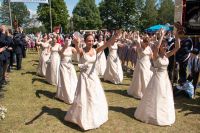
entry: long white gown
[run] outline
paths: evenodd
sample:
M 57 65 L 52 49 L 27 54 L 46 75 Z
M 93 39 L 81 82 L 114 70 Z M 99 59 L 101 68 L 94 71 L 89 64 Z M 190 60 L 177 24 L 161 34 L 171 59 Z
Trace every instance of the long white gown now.
M 83 52 L 83 56 L 79 59 L 81 64 L 79 64 L 80 70 L 80 74 L 78 80 L 77 88 L 75 96 L 75 99 L 71 107 L 68 111 L 64 119 L 71 122 L 75 123 L 85 130 L 93 129 L 99 127 L 108 120 L 108 107 L 107 102 L 104 91 L 95 69 L 96 55 L 96 51 L 93 49 L 95 51 L 95 55 L 91 56 Z
M 155 125 L 165 126 L 166 125 L 170 125 L 174 123 L 175 121 L 175 112 L 173 94 L 172 86 L 168 76 L 167 67 L 169 63 L 168 58 L 164 57 L 163 58 L 159 57 L 155 62 L 154 60 L 154 72 L 152 77 L 144 93 L 143 97 L 138 106 L 134 114 L 135 118 L 143 122 Z
M 96 64 L 95 67 L 96 65 L 96 70 L 98 75 L 103 76 L 106 69 L 106 59 L 104 51 L 101 52 L 97 54 L 97 59 Z M 99 47 L 105 44 L 104 43 L 103 41 L 99 43 L 97 43 L 97 47 Z
M 60 56 L 58 52 L 60 50 L 61 46 L 58 44 L 54 46 L 51 49 L 51 51 L 50 60 L 48 61 L 46 73 L 46 80 L 49 84 L 56 85 L 58 84 L 58 74 L 60 62 Z
M 122 83 L 123 79 L 123 72 L 121 64 L 119 57 L 117 53 L 118 46 L 117 43 L 113 43 L 115 44 L 113 45 L 109 48 L 109 54 L 107 58 L 107 64 L 105 72 L 103 77 L 105 81 L 109 81 L 115 84 L 117 84 Z
M 48 50 L 50 46 L 50 44 L 46 42 L 47 43 L 43 43 L 41 44 L 42 48 L 42 51 L 39 59 L 39 63 L 37 73 L 39 76 L 45 77 L 46 75 L 47 61 L 48 61 L 50 56 L 50 52 Z
M 72 63 L 72 47 L 69 47 L 65 49 L 62 56 L 61 57 L 61 61 L 59 69 L 59 74 L 57 90 L 56 97 L 61 100 L 65 102 L 65 103 L 72 104 L 74 100 L 75 93 L 77 85 L 77 81 L 78 81 L 75 69 L 73 64 Z
M 150 70 L 151 66 L 150 58 L 152 54 L 152 51 L 150 47 L 148 45 L 144 50 L 138 51 L 138 58 L 135 69 L 134 70 L 132 81 L 127 91 L 128 95 L 132 96 L 138 99 L 141 99 L 146 88 L 153 74 L 154 73 Z

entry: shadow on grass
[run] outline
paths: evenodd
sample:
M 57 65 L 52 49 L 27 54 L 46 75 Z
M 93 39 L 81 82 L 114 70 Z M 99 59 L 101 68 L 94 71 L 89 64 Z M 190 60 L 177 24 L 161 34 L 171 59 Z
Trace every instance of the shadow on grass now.
M 31 60 L 31 62 L 38 62 L 39 64 L 39 60 Z
M 57 93 L 49 92 L 51 91 L 41 90 L 36 90 L 35 95 L 39 98 L 41 98 L 40 94 L 41 96 L 41 94 L 49 98 L 54 99 L 54 98 L 56 94 Z
M 78 131 L 83 131 L 80 127 L 75 124 L 74 124 L 70 122 L 65 121 L 64 118 L 66 114 L 66 111 L 64 111 L 58 108 L 52 108 L 45 106 L 43 106 L 40 113 L 33 118 L 29 121 L 24 124 L 27 125 L 33 124 L 33 122 L 37 120 L 39 118 L 44 114 L 45 114 L 56 117 L 57 119 L 65 125 L 69 127 Z
M 36 75 L 36 72 L 26 71 L 28 72 L 22 73 L 20 74 L 22 75 L 28 74 L 35 75 Z
M 101 76 L 100 81 L 111 85 L 121 86 L 120 85 L 124 86 L 123 85 L 129 86 L 131 84 L 118 83 L 120 84 L 115 84 L 109 81 L 105 80 L 104 80 Z
M 136 107 L 129 108 L 125 108 L 116 106 L 109 106 L 109 110 L 111 110 L 117 112 L 122 113 L 128 116 L 129 117 L 134 118 L 134 113 L 136 109 Z
M 34 63 L 34 64 L 31 65 L 33 66 L 38 66 L 38 63 Z
M 120 94 L 120 95 L 132 98 L 132 97 L 127 94 L 127 90 L 121 90 L 117 89 L 115 90 L 104 90 L 105 92 L 112 93 Z
M 133 77 L 133 71 L 129 72 L 124 72 L 123 76 L 124 74 L 124 77 L 131 78 Z
M 39 82 L 46 83 L 44 84 L 49 84 L 50 85 L 45 79 L 41 78 L 32 78 L 32 84 L 35 84 L 33 83 L 37 81 Z
M 0 92 L 0 99 L 3 98 L 4 98 L 4 93 L 2 92 Z
M 65 103 L 63 101 L 55 97 L 56 93 L 44 90 L 36 90 L 35 95 L 39 98 L 41 98 L 40 94 L 41 95 L 43 95 L 51 99 L 54 99 L 60 102 L 61 102 Z
M 188 112 L 183 114 L 186 115 L 184 116 L 195 114 L 200 114 L 200 92 L 197 92 L 196 94 L 196 98 L 194 99 L 190 99 L 184 96 L 185 95 L 175 97 L 175 107 L 176 109 L 180 109 L 179 113 L 180 112 Z

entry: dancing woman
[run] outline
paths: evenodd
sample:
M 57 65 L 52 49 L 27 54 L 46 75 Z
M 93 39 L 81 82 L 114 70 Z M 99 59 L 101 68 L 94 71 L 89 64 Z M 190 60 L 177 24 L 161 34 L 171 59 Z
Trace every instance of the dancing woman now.
M 60 56 L 58 52 L 61 48 L 60 44 L 58 43 L 57 42 L 58 36 L 54 36 L 52 40 L 52 45 L 50 49 L 51 54 L 50 55 L 50 61 L 49 59 L 46 71 L 46 79 L 49 84 L 56 85 L 58 84 L 58 74 L 60 62 Z
M 118 50 L 118 46 L 123 47 L 121 43 L 121 42 L 118 41 L 116 42 L 110 46 L 109 47 L 109 54 L 107 58 L 106 70 L 105 71 L 104 76 L 103 74 L 104 81 L 109 81 L 115 84 L 119 84 L 122 83 L 123 79 L 123 72 L 121 62 L 118 55 L 117 50 Z
M 129 87 L 127 91 L 128 95 L 135 97 L 133 98 L 141 99 L 146 88 L 150 80 L 152 75 L 152 71 L 150 70 L 151 66 L 151 64 L 150 60 L 152 57 L 152 51 L 149 45 L 149 39 L 147 37 L 142 40 L 144 41 L 140 42 L 139 32 L 137 32 L 135 36 L 137 38 L 136 42 L 137 46 L 138 58 L 135 69 L 133 75 L 132 81 L 130 86 Z
M 176 35 L 176 42 L 175 47 L 172 51 L 166 52 L 167 48 L 167 41 L 163 40 L 165 33 L 166 32 L 162 29 L 160 33 L 161 33 L 161 37 L 158 44 L 153 51 L 153 55 L 154 71 L 153 75 L 144 93 L 143 97 L 136 110 L 134 115 L 136 119 L 137 119 L 143 122 L 151 124 L 156 125 L 164 126 L 173 124 L 175 121 L 175 112 L 173 94 L 172 86 L 170 82 L 167 70 L 167 65 L 168 67 L 169 62 L 168 58 L 176 53 L 176 52 L 180 47 L 180 40 L 177 34 Z
M 42 52 L 41 50 L 41 55 L 40 55 L 38 68 L 37 73 L 39 76 L 45 77 L 46 75 L 47 61 L 49 60 L 50 54 L 50 46 L 49 41 L 50 43 L 51 39 L 48 40 L 48 36 L 46 35 L 47 34 L 43 35 L 43 41 L 41 42 L 36 43 L 39 45 L 37 46 L 41 46 Z
M 107 47 L 114 43 L 116 38 L 118 37 L 120 33 L 116 31 L 116 34 L 107 42 L 102 46 L 97 48 L 96 50 L 92 48 L 94 41 L 94 36 L 91 34 L 86 34 L 85 39 L 86 47 L 82 49 L 82 48 L 77 47 L 80 45 L 80 39 L 74 38 L 74 41 L 75 47 L 77 51 L 80 56 L 80 65 L 79 63 L 80 70 L 80 74 L 78 80 L 76 92 L 75 97 L 73 104 L 69 110 L 68 111 L 64 119 L 71 122 L 75 123 L 85 130 L 93 129 L 99 127 L 108 120 L 108 107 L 105 95 L 102 86 L 95 69 L 95 63 L 97 59 L 97 54 L 102 51 Z
M 65 38 L 64 46 L 63 47 L 59 53 L 61 57 L 61 61 L 59 69 L 59 74 L 57 90 L 56 97 L 61 100 L 65 102 L 65 103 L 72 104 L 74 100 L 75 93 L 77 84 L 77 77 L 75 69 L 73 64 L 72 63 L 72 55 L 75 54 L 76 54 L 76 49 L 72 47 L 68 46 L 68 38 Z

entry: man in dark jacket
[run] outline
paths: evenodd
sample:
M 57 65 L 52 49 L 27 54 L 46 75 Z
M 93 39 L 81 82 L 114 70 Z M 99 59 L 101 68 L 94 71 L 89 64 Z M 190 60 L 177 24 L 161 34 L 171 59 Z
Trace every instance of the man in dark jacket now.
M 187 71 L 188 60 L 190 56 L 190 53 L 193 48 L 193 42 L 191 38 L 182 38 L 181 41 L 181 48 L 177 51 L 176 56 L 176 60 L 179 64 L 179 84 L 182 85 L 186 82 L 187 78 L 187 73 L 186 69 Z
M 175 55 L 169 57 L 168 73 L 170 79 L 172 83 L 173 85 L 173 83 L 177 83 L 178 73 L 177 69 L 177 65 L 175 57 Z M 172 34 L 170 30 L 167 34 L 167 36 L 166 41 L 167 39 L 168 45 L 167 50 L 170 51 L 175 48 L 175 39 Z
M 22 59 L 23 45 L 23 37 L 22 32 L 21 34 L 19 28 L 17 28 L 17 29 L 14 33 L 13 39 L 14 43 L 14 51 L 16 55 L 17 66 L 17 70 L 20 70 L 21 68 Z
M 3 83 L 3 62 L 6 58 L 4 52 L 5 51 L 8 44 L 8 42 L 4 39 L 6 38 L 5 34 L 6 26 L 5 25 L 1 25 L 0 28 L 0 87 Z

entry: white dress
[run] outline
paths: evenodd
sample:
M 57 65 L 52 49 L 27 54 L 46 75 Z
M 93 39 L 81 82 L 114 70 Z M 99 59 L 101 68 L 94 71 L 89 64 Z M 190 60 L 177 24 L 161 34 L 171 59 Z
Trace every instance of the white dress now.
M 59 74 L 57 90 L 56 97 L 61 100 L 65 102 L 65 103 L 72 104 L 74 100 L 75 93 L 78 79 L 77 78 L 76 72 L 74 67 L 72 63 L 72 47 L 67 47 L 69 48 L 65 49 L 61 58 L 61 61 L 59 69 Z
M 80 65 L 79 63 L 80 69 L 80 74 L 78 80 L 77 88 L 74 101 L 71 107 L 68 111 L 64 119 L 68 121 L 72 122 L 78 125 L 85 130 L 93 129 L 99 127 L 108 120 L 108 107 L 105 95 L 101 83 L 95 70 L 96 53 L 95 51 L 95 55 L 91 56 L 85 53 L 83 55 L 80 59 Z
M 113 45 L 109 48 L 109 54 L 107 58 L 107 64 L 105 72 L 103 77 L 105 81 L 109 81 L 115 84 L 117 84 L 122 83 L 123 79 L 123 72 L 121 64 L 119 57 L 117 53 L 117 49 L 118 49 L 117 43 L 113 43 L 115 44 Z
M 155 125 L 165 126 L 166 125 L 170 125 L 174 123 L 175 121 L 175 112 L 173 94 L 172 86 L 170 82 L 167 70 L 167 67 L 169 63 L 168 58 L 164 57 L 163 58 L 159 57 L 154 63 L 154 72 L 152 77 L 144 93 L 143 97 L 138 106 L 134 114 L 135 118 L 143 122 Z
M 97 54 L 97 59 L 96 64 L 95 67 L 96 65 L 96 70 L 98 75 L 103 76 L 106 68 L 106 59 L 104 51 L 101 52 Z M 104 45 L 103 41 L 99 43 L 98 42 L 97 47 L 103 46 L 101 45 Z
M 58 84 L 58 74 L 60 62 L 60 56 L 58 52 L 59 51 L 61 46 L 57 44 L 58 45 L 56 45 L 51 48 L 51 52 L 50 59 L 48 62 L 46 73 L 46 80 L 49 84 L 56 85 Z
M 50 52 L 48 52 L 48 50 L 50 46 L 50 44 L 48 43 L 42 43 L 41 47 L 42 45 L 42 51 L 39 59 L 39 63 L 37 73 L 39 76 L 45 77 L 46 75 L 47 61 L 48 61 L 50 56 Z
M 134 70 L 132 81 L 127 91 L 128 95 L 132 96 L 136 98 L 141 99 L 146 88 L 153 74 L 154 73 L 150 70 L 151 66 L 150 58 L 152 54 L 152 51 L 150 47 L 148 45 L 144 50 L 140 51 L 138 51 L 138 58 L 135 69 Z

